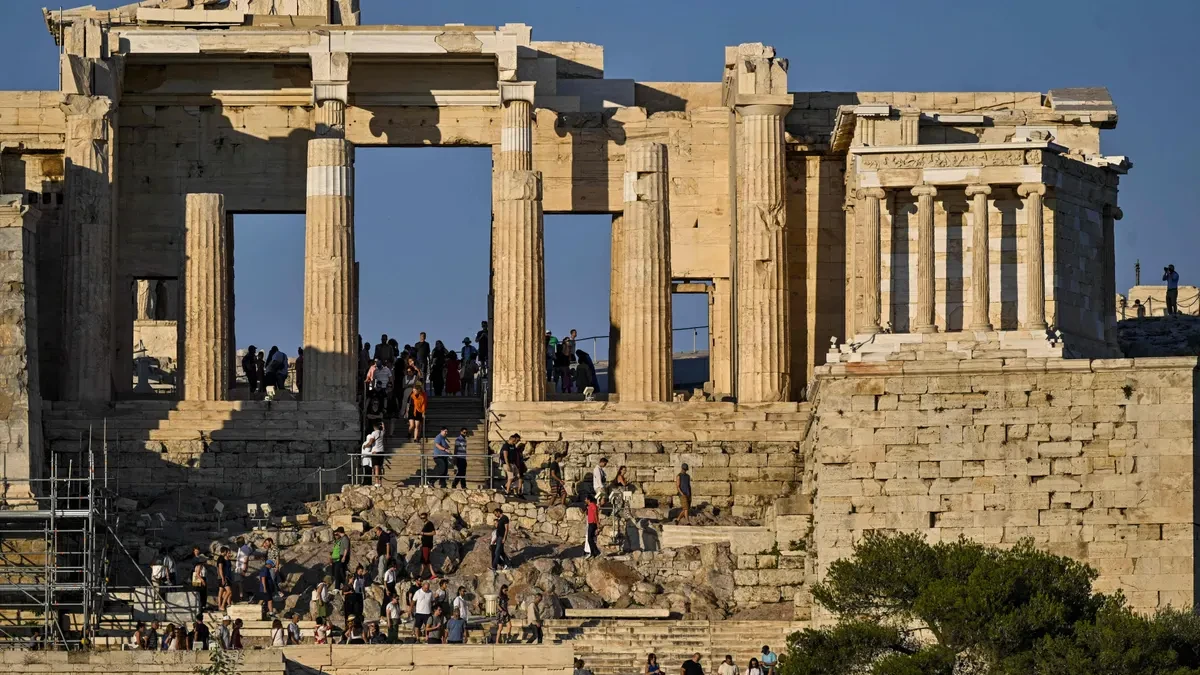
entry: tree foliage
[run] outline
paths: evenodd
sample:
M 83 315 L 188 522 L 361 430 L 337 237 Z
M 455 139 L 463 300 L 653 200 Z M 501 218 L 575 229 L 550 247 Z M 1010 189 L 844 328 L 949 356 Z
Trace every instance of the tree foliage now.
M 1200 675 L 1200 619 L 1189 612 L 1167 610 L 1149 618 L 1127 609 L 1122 598 L 1092 592 L 1096 571 L 1072 559 L 1039 551 L 1028 540 L 1005 550 L 966 540 L 929 544 L 919 535 L 870 533 L 856 547 L 852 557 L 832 563 L 824 582 L 814 587 L 813 598 L 837 617 L 836 625 L 792 634 L 781 675 L 962 675 L 966 673 L 1084 675 Z
M 207 667 L 194 669 L 196 675 L 236 675 L 240 672 L 241 652 L 223 649 L 218 639 L 210 653 L 210 662 Z

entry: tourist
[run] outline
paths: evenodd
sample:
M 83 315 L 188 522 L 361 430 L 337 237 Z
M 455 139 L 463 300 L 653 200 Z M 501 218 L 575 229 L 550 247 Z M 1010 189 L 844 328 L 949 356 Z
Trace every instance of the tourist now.
M 376 548 L 376 573 L 378 579 L 384 579 L 389 568 L 394 567 L 393 563 L 393 559 L 395 548 L 395 537 L 390 531 L 388 525 L 378 525 L 373 529 L 377 539 Z M 388 592 L 391 592 L 391 587 L 388 587 Z
M 492 559 L 491 570 L 495 572 L 501 569 L 507 569 L 508 559 L 504 549 L 509 528 L 509 517 L 504 514 L 498 505 L 494 510 L 496 522 L 491 541 L 492 549 Z
M 600 527 L 599 505 L 593 496 L 589 495 L 587 497 L 586 513 L 587 531 L 585 545 L 585 554 L 589 557 L 593 558 L 601 556 L 601 552 L 597 542 L 597 537 Z
M 1137 319 L 1145 318 L 1146 314 L 1146 308 L 1139 299 L 1134 301 L 1134 305 Z
M 365 405 L 364 416 L 366 425 L 371 428 L 376 421 L 383 425 L 386 416 L 390 416 L 385 398 L 376 396 L 367 396 L 365 400 Z M 394 431 L 394 423 L 392 427 Z
M 283 565 L 282 550 L 271 536 L 263 540 L 262 550 L 264 558 L 274 562 L 271 573 L 276 589 L 281 591 L 280 584 L 280 572 Z
M 450 461 L 452 456 L 452 452 L 447 437 L 448 427 L 442 426 L 433 441 L 434 474 L 431 483 L 435 481 L 439 483 L 441 488 L 445 489 L 447 485 Z
M 575 352 L 576 360 L 574 376 L 577 391 L 582 392 L 589 387 L 595 387 L 597 383 L 595 373 L 595 366 L 593 360 L 587 352 L 577 349 Z
M 592 675 L 592 671 L 585 669 L 585 661 L 580 658 L 575 658 L 574 660 L 573 675 Z
M 761 665 L 765 672 L 764 675 L 774 675 L 779 657 L 772 651 L 768 645 L 763 645 L 761 652 Z
M 531 634 L 531 642 L 538 644 L 543 644 L 543 613 L 541 605 L 544 595 L 539 591 L 527 607 L 527 628 Z
M 702 667 L 700 663 L 701 659 L 701 655 L 697 652 L 692 655 L 691 659 L 684 661 L 681 667 L 681 675 L 704 675 Z
M 404 606 L 400 597 L 393 595 L 390 600 L 386 605 L 384 611 L 384 616 L 387 621 L 387 638 L 389 643 L 395 644 L 398 640 L 398 633 L 404 611 Z
M 316 622 L 314 629 L 314 644 L 328 644 L 332 638 L 333 626 L 330 619 L 327 617 L 322 620 Z
M 228 547 L 222 547 L 217 561 L 218 587 L 217 607 L 218 611 L 224 612 L 233 602 L 233 563 L 231 559 L 232 553 Z
M 191 647 L 188 638 L 188 632 L 182 624 L 174 629 L 169 642 L 163 649 L 173 651 L 188 651 Z
M 555 379 L 558 383 L 559 393 L 571 393 L 571 376 L 570 369 L 571 363 L 566 351 L 566 344 L 564 340 L 556 351 L 554 363 Z
M 255 601 L 261 603 L 265 616 L 269 618 L 274 616 L 274 600 L 277 590 L 273 573 L 274 564 L 274 560 L 267 560 L 257 575 L 257 582 L 255 596 Z
M 456 609 L 452 614 L 451 618 L 447 621 L 446 632 L 446 644 L 464 644 L 468 637 L 467 622 Z
M 446 365 L 446 360 L 447 350 L 442 341 L 437 340 L 431 354 L 430 373 L 430 379 L 434 396 L 443 396 L 445 380 L 444 373 Z
M 724 661 L 718 666 L 718 675 L 739 675 L 739 670 L 735 663 L 734 663 L 732 655 L 726 655 Z
M 442 644 L 444 641 L 444 630 L 446 622 L 442 606 L 434 606 L 432 616 L 425 622 L 425 630 L 426 642 L 429 644 Z
M 468 601 L 466 597 L 466 588 L 460 585 L 457 590 L 457 594 L 453 601 L 452 606 L 453 613 L 465 622 L 469 621 L 471 616 L 471 609 Z
M 434 592 L 434 601 L 435 605 L 442 607 L 447 618 L 450 610 L 450 599 L 447 579 L 443 578 L 439 582 L 438 587 Z
M 192 650 L 197 651 L 208 651 L 210 642 L 210 630 L 203 620 L 203 615 L 198 614 L 195 619 L 192 630 L 189 634 L 189 642 Z
M 241 363 L 243 372 L 247 380 L 249 393 L 252 395 L 258 390 L 260 380 L 258 376 L 257 361 L 257 351 L 255 345 L 250 345 L 242 359 Z
M 351 549 L 350 541 L 343 527 L 339 526 L 334 532 L 334 540 L 331 555 L 331 574 L 334 583 L 333 590 L 340 590 L 347 577 L 347 567 L 350 559 Z
M 655 653 L 650 653 L 647 658 L 647 662 L 642 675 L 656 675 L 661 672 L 661 668 L 659 664 Z
M 191 579 L 191 586 L 193 590 L 197 595 L 198 601 L 198 606 L 201 612 L 206 611 L 208 594 L 206 565 L 202 558 L 201 561 L 194 566 Z
M 360 337 L 360 348 L 358 356 L 358 365 L 357 369 L 358 381 L 358 385 L 356 395 L 360 398 L 362 398 L 366 375 L 372 362 L 371 353 L 371 347 L 370 343 L 362 343 Z
M 508 441 L 501 446 L 500 457 L 506 476 L 506 482 L 505 491 L 509 496 L 522 497 L 523 489 L 524 462 L 520 435 L 515 433 L 510 436 Z
M 341 639 L 341 644 L 354 645 L 361 645 L 366 644 L 366 639 L 358 616 L 347 618 L 347 628 Z
M 427 397 L 423 388 L 423 383 L 418 380 L 413 388 L 409 405 L 409 413 L 408 422 L 411 439 L 415 442 L 420 438 L 422 425 L 424 420 L 427 406 Z
M 547 330 L 545 334 L 545 350 L 546 372 L 547 382 L 554 382 L 555 364 L 556 355 L 559 348 L 559 341 L 552 333 L 552 331 Z
M 299 621 L 301 616 L 297 613 L 292 613 L 290 622 L 287 626 L 288 635 L 287 638 L 287 645 L 298 645 L 302 643 L 302 630 Z
M 432 565 L 432 551 L 434 544 L 434 539 L 436 532 L 436 527 L 429 519 L 428 512 L 421 512 L 419 516 L 422 522 L 420 534 L 421 540 L 421 565 L 418 574 L 418 578 L 424 578 L 426 568 L 429 572 L 429 579 L 432 580 L 438 579 Z
M 395 597 L 398 595 L 396 587 L 400 579 L 400 573 L 397 561 L 393 558 L 389 560 L 389 566 L 383 576 L 383 581 L 385 589 L 385 599 L 389 597 Z
M 123 648 L 133 650 L 142 650 L 147 648 L 147 629 L 144 622 L 139 621 L 135 626 L 135 630 L 131 636 L 129 641 Z
M 745 674 L 746 675 L 764 675 L 758 659 L 752 657 L 749 661 Z
M 567 489 L 560 461 L 562 458 L 562 454 L 554 453 L 547 468 L 551 493 L 551 498 L 549 506 L 553 507 L 557 504 L 561 504 L 564 508 L 567 504 Z
M 569 337 L 567 337 L 562 340 L 563 350 L 566 354 L 572 363 L 576 362 L 577 330 L 572 328 L 569 332 Z
M 260 350 L 257 352 L 256 357 L 255 366 L 258 384 L 258 391 L 265 394 L 267 385 L 266 378 L 266 368 L 265 353 Z
M 344 599 L 343 608 L 343 614 L 348 620 L 350 616 L 364 616 L 365 598 L 367 579 L 362 564 L 356 566 L 355 571 L 348 584 L 343 590 Z
M 331 597 L 330 588 L 332 584 L 332 580 L 331 576 L 325 576 L 318 584 L 312 592 L 310 603 L 313 615 L 316 621 L 323 622 L 330 614 L 330 605 Z
M 451 484 L 451 488 L 458 487 L 465 489 L 467 488 L 466 478 L 467 468 L 467 428 L 463 427 L 454 442 L 454 455 L 453 459 L 455 466 L 455 479 Z
M 388 644 L 385 636 L 381 634 L 377 620 L 367 624 L 367 644 L 377 645 Z
M 478 359 L 482 367 L 486 372 L 486 367 L 489 361 L 489 344 L 488 321 L 481 321 L 481 328 L 477 333 L 475 341 L 478 346 Z
M 385 445 L 383 425 L 380 421 L 374 421 L 371 426 L 372 430 L 361 445 L 361 458 L 360 462 L 363 468 L 364 476 L 364 484 L 382 485 L 382 474 L 384 462 Z
M 502 585 L 497 595 L 497 626 L 496 643 L 508 642 L 512 642 L 512 616 L 510 610 L 510 601 L 508 595 L 509 589 L 509 585 Z
M 382 362 L 390 361 L 395 359 L 396 355 L 392 350 L 387 334 L 382 334 L 379 342 L 376 346 L 373 358 L 375 361 Z
M 145 648 L 152 651 L 161 649 L 165 649 L 173 632 L 173 624 L 168 624 L 168 629 L 166 633 L 160 635 L 160 625 L 158 621 L 152 621 L 149 627 L 144 633 L 144 638 Z
M 219 626 L 217 633 L 217 641 L 222 649 L 227 650 L 232 649 L 232 638 L 233 634 L 232 627 L 232 618 L 227 614 L 222 617 L 220 628 Z
M 478 350 L 471 345 L 471 339 L 465 336 L 462 341 L 461 355 L 461 359 L 464 364 L 475 361 L 478 356 Z
M 461 390 L 461 378 L 460 369 L 461 365 L 455 352 L 449 349 L 446 354 L 445 373 L 445 393 L 449 396 L 458 396 Z
M 426 340 L 426 332 L 420 332 L 418 341 L 413 346 L 415 350 L 415 357 L 420 370 L 423 372 L 432 374 L 430 368 L 430 361 L 431 351 L 429 343 Z
M 299 400 L 303 399 L 303 385 L 304 381 L 303 362 L 303 347 L 297 347 L 297 356 L 293 363 L 293 367 L 296 375 L 297 395 L 297 399 Z
M 412 597 L 412 606 L 410 610 L 413 620 L 414 637 L 419 641 L 424 635 L 424 626 L 429 620 L 433 613 L 433 594 L 429 589 L 429 581 L 424 581 Z
M 270 634 L 270 647 L 283 647 L 287 645 L 287 632 L 279 618 L 275 618 L 272 623 Z
M 170 586 L 177 586 L 178 584 L 176 573 L 176 562 L 170 554 L 169 550 L 165 548 L 161 550 L 161 559 L 160 563 L 166 574 L 167 580 Z
M 267 400 L 274 400 L 278 395 L 279 390 L 283 388 L 287 378 L 288 360 L 285 353 L 273 346 L 269 354 L 266 365 L 266 374 Z
M 242 631 L 244 623 L 242 619 L 239 618 L 233 621 L 233 627 L 231 637 L 231 649 L 236 650 L 240 650 L 244 649 Z
M 683 463 L 676 479 L 676 487 L 680 505 L 680 511 L 675 520 L 677 524 L 681 522 L 685 524 L 690 524 L 690 512 L 692 493 L 691 482 L 691 478 L 688 472 L 689 468 L 688 463 Z
M 623 465 L 618 468 L 609 490 L 624 491 L 628 489 L 632 486 L 631 485 L 627 476 L 627 467 Z
M 1174 265 L 1172 264 L 1164 268 L 1164 274 L 1162 278 L 1166 283 L 1166 314 L 1170 315 L 1178 313 L 1177 303 L 1179 274 L 1175 271 Z
M 238 547 L 235 560 L 234 573 L 235 594 L 239 595 L 244 592 L 245 582 L 249 574 L 248 568 L 249 562 L 256 554 L 256 550 L 252 541 L 248 541 L 243 537 L 238 537 L 236 543 Z
M 592 486 L 594 495 L 597 501 L 602 500 L 604 495 L 604 489 L 607 483 L 605 469 L 608 463 L 608 459 L 602 456 L 592 473 Z
M 475 383 L 476 375 L 478 371 L 478 365 L 477 360 L 478 352 L 475 348 L 471 346 L 469 338 L 464 338 L 461 353 L 461 360 L 460 369 L 464 396 L 472 396 L 477 394 Z

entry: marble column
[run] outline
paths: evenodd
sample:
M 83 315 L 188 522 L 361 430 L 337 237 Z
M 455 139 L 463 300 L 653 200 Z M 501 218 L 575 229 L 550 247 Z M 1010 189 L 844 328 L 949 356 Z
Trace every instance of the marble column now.
M 877 188 L 859 189 L 858 196 L 861 207 L 857 210 L 863 230 L 864 253 L 862 274 L 864 278 L 863 307 L 857 332 L 861 334 L 873 335 L 879 333 L 881 329 L 881 209 L 881 201 L 885 196 L 884 190 Z
M 670 401 L 673 390 L 670 233 L 669 224 L 667 150 L 665 144 L 644 142 L 627 145 L 624 179 L 624 210 L 622 238 L 621 331 L 618 360 L 622 365 L 622 402 Z
M 618 389 L 619 346 L 621 337 L 621 312 L 623 261 L 623 250 L 622 235 L 624 223 L 622 214 L 613 214 L 611 232 L 610 275 L 610 322 L 607 371 L 608 379 L 607 393 L 616 393 Z
M 356 356 L 357 348 L 354 321 L 354 290 L 353 173 L 354 149 L 352 144 L 340 137 L 310 139 L 308 146 L 305 259 L 304 324 L 304 399 L 310 401 L 353 401 L 355 396 Z
M 495 196 L 492 239 L 493 307 L 491 370 L 493 400 L 504 402 L 544 401 L 546 394 L 543 215 L 541 173 L 525 170 L 512 170 L 494 173 Z
M 500 82 L 502 113 L 501 142 L 496 171 L 529 171 L 533 169 L 532 160 L 532 131 L 534 96 L 534 82 Z
M 740 402 L 786 401 L 791 389 L 789 311 L 785 231 L 786 221 L 785 151 L 783 122 L 790 105 L 748 105 L 739 107 L 741 119 L 738 147 L 740 193 L 738 197 L 736 281 L 737 287 L 737 397 Z
M 184 320 L 181 324 L 184 347 L 183 369 L 184 391 L 183 399 L 191 401 L 219 401 L 228 399 L 230 365 L 231 319 L 229 271 L 230 259 L 224 195 L 220 194 L 193 194 L 185 195 L 185 209 Z
M 1022 327 L 1027 330 L 1045 330 L 1047 326 L 1045 315 L 1044 225 L 1043 198 L 1046 189 L 1044 184 L 1023 184 L 1018 187 L 1018 195 L 1025 198 L 1026 230 L 1026 264 L 1027 278 L 1025 323 Z
M 1115 239 L 1115 221 L 1123 219 L 1123 212 L 1117 205 L 1106 205 L 1103 210 L 1102 218 L 1104 261 L 1102 292 L 1104 293 L 1104 301 L 1101 308 L 1103 314 L 1104 340 L 1111 347 L 1117 347 L 1116 323 Z
M 918 237 L 917 248 L 917 309 L 912 321 L 913 333 L 937 333 L 935 318 L 935 279 L 934 212 L 933 199 L 937 194 L 936 188 L 928 185 L 912 187 L 911 194 L 917 198 Z
M 989 204 L 988 197 L 992 191 L 988 185 L 968 185 L 965 193 L 971 200 L 972 234 L 972 313 L 969 329 L 976 331 L 989 331 L 993 329 L 989 316 L 990 300 Z
M 63 253 L 65 274 L 63 331 L 65 359 L 62 368 L 62 397 L 66 400 L 107 401 L 111 398 L 113 361 L 112 316 L 112 276 L 113 272 L 112 199 L 108 145 L 110 140 L 108 118 L 114 108 L 109 98 L 68 94 L 62 107 L 66 120 L 65 153 L 65 207 Z
M 4 308 L 5 331 L 3 348 L 0 352 L 0 384 L 5 394 L 6 408 L 0 420 L 0 465 L 4 478 L 0 495 L 5 507 L 11 509 L 30 508 L 34 492 L 30 479 L 42 478 L 44 462 L 41 410 L 42 402 L 40 389 L 36 257 L 37 224 L 41 213 L 22 204 L 20 195 L 3 195 L 0 199 L 0 256 L 5 262 L 0 268 L 0 295 Z

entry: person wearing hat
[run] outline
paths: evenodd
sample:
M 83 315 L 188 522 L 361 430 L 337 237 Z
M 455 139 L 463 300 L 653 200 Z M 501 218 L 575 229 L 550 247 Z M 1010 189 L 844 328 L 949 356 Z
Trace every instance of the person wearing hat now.
M 217 632 L 217 639 L 222 649 L 227 650 L 232 650 L 232 635 L 233 637 L 232 618 L 227 614 L 222 617 L 220 626 Z
M 343 527 L 339 526 L 334 531 L 334 540 L 331 555 L 331 575 L 333 579 L 333 588 L 339 591 L 346 580 L 351 552 L 350 541 Z
M 690 525 L 690 508 L 692 495 L 691 484 L 691 478 L 688 472 L 690 467 L 684 462 L 681 466 L 681 470 L 677 476 L 676 485 L 681 509 L 675 520 L 676 523 L 683 522 Z
M 270 618 L 274 618 L 274 608 L 273 601 L 277 591 L 273 572 L 275 565 L 274 560 L 267 560 L 258 573 L 255 597 L 255 602 L 261 602 L 266 616 Z
M 465 337 L 462 342 L 460 370 L 460 375 L 462 386 L 462 392 L 464 396 L 472 396 L 476 394 L 475 381 L 475 376 L 478 369 L 477 357 L 478 352 L 471 344 L 470 338 Z

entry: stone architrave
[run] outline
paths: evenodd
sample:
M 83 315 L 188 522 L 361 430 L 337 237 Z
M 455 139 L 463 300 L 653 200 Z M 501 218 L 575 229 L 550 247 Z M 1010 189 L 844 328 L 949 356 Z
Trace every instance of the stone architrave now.
M 938 193 L 935 187 L 927 185 L 913 187 L 910 193 L 918 199 L 917 209 L 918 213 L 917 306 L 913 322 L 913 333 L 937 333 L 935 318 L 935 281 L 933 197 Z
M 879 333 L 881 329 L 881 310 L 880 306 L 881 292 L 881 201 L 885 196 L 884 190 L 877 188 L 859 189 L 858 196 L 862 207 L 859 211 L 864 234 L 863 238 L 865 251 L 863 273 L 864 277 L 863 312 L 858 329 L 858 333 L 870 335 Z
M 182 325 L 184 349 L 183 368 L 184 392 L 183 399 L 190 401 L 220 401 L 228 399 L 230 365 L 231 323 L 230 252 L 224 198 L 222 194 L 193 194 L 185 196 L 186 225 L 185 234 L 184 301 L 185 319 Z
M 791 105 L 748 105 L 740 107 L 741 133 L 737 150 L 740 166 L 740 193 L 738 197 L 736 280 L 737 288 L 737 397 L 740 402 L 786 401 L 790 391 L 790 347 L 785 230 L 786 222 L 784 135 L 783 121 Z
M 1104 256 L 1104 282 L 1102 286 L 1105 300 L 1102 310 L 1104 314 L 1104 320 L 1105 342 L 1112 347 L 1117 347 L 1116 324 L 1115 234 L 1115 221 L 1123 219 L 1123 212 L 1117 205 L 1106 205 L 1103 210 L 1102 217 Z
M 498 86 L 501 94 L 502 116 L 501 141 L 496 171 L 501 172 L 522 170 L 527 171 L 532 170 L 532 128 L 535 82 L 500 82 Z
M 608 394 L 618 392 L 619 347 L 621 336 L 621 310 L 623 259 L 622 231 L 624 227 L 623 214 L 613 214 L 611 230 L 610 275 L 610 323 L 608 353 Z
M 969 326 L 972 331 L 991 331 L 993 327 L 989 318 L 990 299 L 989 207 L 988 197 L 993 190 L 987 185 L 968 185 L 965 194 L 972 199 L 970 209 L 972 220 L 972 316 Z
M 68 95 L 62 107 L 66 120 L 65 163 L 65 207 L 63 254 L 65 275 L 63 328 L 66 358 L 62 370 L 62 395 L 65 400 L 108 401 L 112 390 L 113 343 L 112 336 L 112 277 L 113 273 L 112 194 L 108 149 L 112 101 L 105 97 Z
M 627 147 L 624 180 L 624 206 L 621 239 L 621 339 L 618 348 L 623 375 L 621 402 L 669 401 L 673 390 L 671 285 L 669 210 L 668 204 L 669 184 L 666 146 L 661 143 L 634 143 Z
M 1046 190 L 1045 185 L 1040 183 L 1018 185 L 1018 195 L 1025 198 L 1025 209 L 1027 229 L 1025 241 L 1027 250 L 1026 259 L 1027 277 L 1025 330 L 1045 330 L 1047 326 L 1045 315 L 1044 225 L 1043 206 L 1043 196 Z
M 353 176 L 354 146 L 342 138 L 317 138 L 309 141 L 306 212 L 304 319 L 304 399 L 311 401 L 353 401 L 356 393 L 357 349 L 354 321 L 354 287 Z
M 493 305 L 492 356 L 492 398 L 500 402 L 525 402 L 545 400 L 546 391 L 544 261 L 542 194 L 541 173 L 526 170 L 498 171 L 494 176 L 495 198 L 492 240 Z
M 4 477 L 2 498 L 8 508 L 29 505 L 34 494 L 30 480 L 42 478 L 43 458 L 40 382 L 38 363 L 38 335 L 35 248 L 37 212 L 21 204 L 20 195 L 2 195 L 0 199 L 0 255 L 7 263 L 0 267 L 0 295 L 5 309 L 5 337 L 0 354 L 0 428 L 5 431 L 0 436 L 0 468 Z

